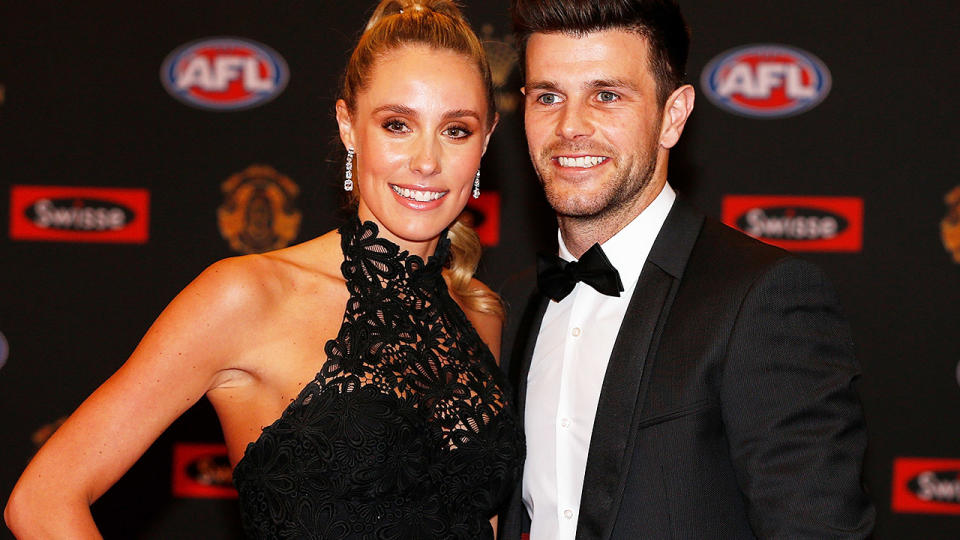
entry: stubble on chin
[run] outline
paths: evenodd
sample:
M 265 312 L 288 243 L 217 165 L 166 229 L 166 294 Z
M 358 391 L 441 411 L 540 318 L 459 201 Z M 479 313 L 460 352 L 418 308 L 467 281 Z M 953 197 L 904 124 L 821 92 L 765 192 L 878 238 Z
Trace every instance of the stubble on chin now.
M 561 188 L 558 182 L 551 180 L 541 180 L 547 201 L 555 212 L 558 217 L 588 220 L 597 216 L 609 205 L 608 190 L 586 191 L 573 187 Z
M 655 160 L 644 160 L 638 169 L 629 165 L 625 170 L 618 170 L 595 188 L 588 190 L 581 187 L 538 174 L 548 202 L 556 213 L 559 226 L 563 232 L 567 247 L 578 254 L 595 242 L 603 243 L 614 235 L 642 211 L 643 192 L 652 184 L 656 164 Z
M 634 163 L 623 163 L 612 174 L 601 179 L 599 183 L 586 182 L 582 185 L 564 182 L 544 173 L 550 170 L 543 162 L 537 163 L 537 173 L 548 202 L 559 217 L 582 221 L 600 220 L 619 213 L 633 201 L 651 183 L 656 161 L 642 163 L 639 170 L 635 170 Z
M 588 218 L 600 212 L 609 204 L 615 185 L 610 185 L 611 180 L 616 183 L 616 178 L 604 178 L 598 187 L 595 182 L 573 183 L 556 178 L 552 156 L 561 153 L 575 153 L 587 152 L 586 148 L 563 148 L 561 152 L 555 145 L 542 150 L 540 156 L 530 156 L 547 200 L 551 207 L 559 217 L 582 218 Z M 609 150 L 601 152 L 590 152 L 610 156 Z

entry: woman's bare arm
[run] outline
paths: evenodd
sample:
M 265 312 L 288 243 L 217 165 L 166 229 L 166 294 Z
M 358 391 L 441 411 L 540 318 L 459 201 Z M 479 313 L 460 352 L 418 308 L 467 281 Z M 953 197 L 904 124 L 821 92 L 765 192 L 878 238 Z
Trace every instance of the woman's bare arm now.
M 253 319 L 263 307 L 263 287 L 249 265 L 235 259 L 220 262 L 210 267 L 180 293 L 156 320 L 125 364 L 90 396 L 81 405 L 41 448 L 23 473 L 8 501 L 3 518 L 17 537 L 44 538 L 99 538 L 88 507 L 120 478 L 173 421 L 202 397 L 207 390 L 216 386 L 218 379 L 238 353 L 244 321 Z

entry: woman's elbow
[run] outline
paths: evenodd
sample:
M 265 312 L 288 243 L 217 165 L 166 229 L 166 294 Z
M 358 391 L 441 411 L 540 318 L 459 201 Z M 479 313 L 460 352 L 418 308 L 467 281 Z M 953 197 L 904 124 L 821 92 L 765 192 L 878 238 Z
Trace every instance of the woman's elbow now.
M 63 506 L 43 495 L 42 490 L 21 479 L 14 488 L 6 504 L 3 514 L 6 525 L 17 538 L 26 538 L 49 537 L 51 520 L 58 521 L 58 516 L 66 513 L 64 508 L 56 508 L 52 505 Z
M 4 521 L 8 529 L 18 538 L 25 536 L 29 513 L 29 505 L 24 500 L 23 491 L 19 484 L 10 495 L 3 512 Z

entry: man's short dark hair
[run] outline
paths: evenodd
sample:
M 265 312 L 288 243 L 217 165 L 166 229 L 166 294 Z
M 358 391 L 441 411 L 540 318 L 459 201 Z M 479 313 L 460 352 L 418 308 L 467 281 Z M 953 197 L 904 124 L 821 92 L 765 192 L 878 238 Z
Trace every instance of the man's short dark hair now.
M 596 31 L 619 29 L 636 32 L 647 39 L 650 56 L 650 67 L 656 80 L 658 99 L 662 105 L 673 91 L 683 84 L 690 41 L 689 31 L 676 1 L 670 0 L 513 0 L 512 10 L 514 29 L 520 54 L 521 66 L 525 70 L 525 52 L 528 39 L 534 33 L 563 33 L 579 37 Z

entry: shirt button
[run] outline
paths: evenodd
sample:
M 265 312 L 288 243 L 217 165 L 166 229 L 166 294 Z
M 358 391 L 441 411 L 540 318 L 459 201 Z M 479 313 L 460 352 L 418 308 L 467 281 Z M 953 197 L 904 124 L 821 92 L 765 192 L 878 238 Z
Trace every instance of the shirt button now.
M 563 514 L 566 519 L 572 519 L 573 515 L 573 511 L 569 509 L 565 509 L 567 510 L 564 510 Z
M 561 421 L 561 426 L 564 428 L 568 428 L 570 424 L 570 420 L 567 418 L 563 418 Z
M 571 332 L 574 337 L 577 337 L 581 335 L 581 329 L 577 327 L 576 327 L 572 329 L 572 332 Z

